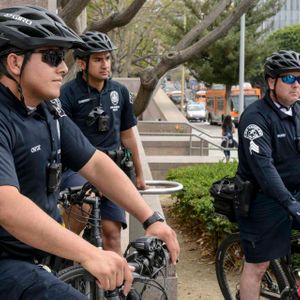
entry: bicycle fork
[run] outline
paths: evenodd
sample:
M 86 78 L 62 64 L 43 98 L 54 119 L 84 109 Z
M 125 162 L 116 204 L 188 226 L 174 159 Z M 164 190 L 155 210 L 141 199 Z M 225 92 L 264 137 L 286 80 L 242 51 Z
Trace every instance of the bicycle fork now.
M 289 284 L 287 287 L 282 290 L 280 297 L 280 299 L 293 300 L 299 300 L 300 298 L 300 286 L 297 285 L 297 281 L 292 267 L 291 254 L 286 257 L 280 260 L 280 263 Z

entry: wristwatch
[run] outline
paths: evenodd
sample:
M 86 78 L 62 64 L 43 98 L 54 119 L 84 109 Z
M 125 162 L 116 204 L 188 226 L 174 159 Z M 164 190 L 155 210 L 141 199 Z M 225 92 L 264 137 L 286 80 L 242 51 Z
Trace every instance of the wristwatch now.
M 161 214 L 160 212 L 156 211 L 150 216 L 150 217 L 143 222 L 143 227 L 145 230 L 151 225 L 156 222 L 164 222 L 165 220 L 165 219 Z

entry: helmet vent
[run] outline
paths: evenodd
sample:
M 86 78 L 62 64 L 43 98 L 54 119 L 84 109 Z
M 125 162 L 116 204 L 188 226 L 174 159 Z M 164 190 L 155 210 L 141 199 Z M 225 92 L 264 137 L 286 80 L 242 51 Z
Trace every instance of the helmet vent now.
M 36 14 L 28 13 L 24 13 L 20 16 L 29 20 L 40 20 L 41 18 L 42 17 Z
M 42 28 L 46 29 L 48 33 L 50 33 L 54 35 L 58 35 L 57 36 L 61 35 L 61 33 L 56 27 L 49 25 L 43 25 Z
M 36 30 L 35 28 L 29 27 L 31 28 L 27 27 L 20 27 L 19 26 L 18 31 L 24 34 L 24 36 L 29 36 L 37 38 L 42 38 L 44 37 L 44 33 L 43 35 L 40 30 Z

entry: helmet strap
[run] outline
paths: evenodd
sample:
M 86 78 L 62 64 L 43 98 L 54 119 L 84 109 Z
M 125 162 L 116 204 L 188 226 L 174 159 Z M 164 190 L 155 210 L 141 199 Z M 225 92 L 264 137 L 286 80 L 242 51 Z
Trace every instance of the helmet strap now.
M 90 56 L 88 55 L 85 60 L 86 64 L 86 67 L 84 71 L 86 79 L 87 88 L 89 97 L 90 97 L 91 91 L 89 85 L 89 77 L 88 73 L 89 71 L 89 66 Z
M 28 61 L 32 53 L 32 52 L 29 51 L 24 53 L 24 57 L 22 65 L 20 71 L 20 78 L 18 82 L 7 70 L 2 60 L 0 60 L 0 69 L 1 73 L 8 77 L 10 79 L 14 81 L 17 85 L 17 89 L 19 94 L 20 100 L 22 104 L 27 111 L 27 108 L 25 104 L 25 101 L 22 88 L 21 85 L 21 76 L 23 72 L 24 68 Z
M 27 110 L 24 97 L 22 88 L 21 83 L 21 77 L 23 73 L 25 66 L 28 62 L 30 57 L 31 57 L 32 53 L 31 51 L 27 51 L 26 53 L 25 51 L 23 62 L 20 71 L 20 82 L 17 82 L 18 88 L 18 90 L 20 97 L 21 102 L 26 109 Z

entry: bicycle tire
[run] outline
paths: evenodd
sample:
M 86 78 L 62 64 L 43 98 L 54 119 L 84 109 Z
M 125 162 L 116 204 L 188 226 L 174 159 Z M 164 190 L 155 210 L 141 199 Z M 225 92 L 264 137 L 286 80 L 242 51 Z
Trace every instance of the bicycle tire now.
M 64 282 L 72 285 L 76 289 L 86 296 L 90 300 L 104 300 L 108 299 L 104 295 L 104 291 L 97 286 L 95 278 L 82 267 L 78 265 L 74 266 L 68 267 L 58 272 L 57 277 Z M 127 296 L 125 300 L 140 300 L 142 299 L 135 289 L 132 289 Z
M 280 290 L 281 299 L 291 300 L 294 299 L 299 299 L 298 295 L 297 294 L 299 279 L 299 274 L 297 274 L 299 270 L 300 269 L 296 270 L 293 269 L 293 265 L 288 265 L 285 258 L 281 259 L 279 259 L 275 261 L 276 263 L 273 268 L 275 274 L 276 273 L 276 278 L 286 278 L 287 284 L 285 288 L 281 285 Z M 293 233 L 291 236 L 291 252 L 294 253 L 299 253 L 299 248 L 300 234 L 298 231 L 297 233 Z M 297 279 L 298 277 L 298 281 L 297 283 Z M 293 261 L 292 257 L 291 258 Z M 281 288 L 283 287 L 284 289 Z
M 95 278 L 90 274 L 83 268 L 80 266 L 76 265 L 74 266 L 68 267 L 59 271 L 57 275 L 58 278 L 66 283 L 71 284 L 74 288 L 78 290 L 90 300 L 104 300 L 104 292 L 97 286 Z
M 216 274 L 219 286 L 225 300 L 231 300 L 240 299 L 239 285 L 240 277 L 243 267 L 244 261 L 244 257 L 240 242 L 239 233 L 234 233 L 229 236 L 222 242 L 217 251 L 216 258 Z M 271 262 L 267 271 L 263 278 L 261 288 L 261 296 L 267 299 L 280 299 L 280 292 L 288 286 L 288 281 L 281 267 L 279 260 L 276 260 Z

